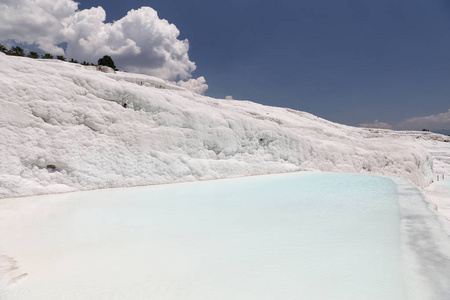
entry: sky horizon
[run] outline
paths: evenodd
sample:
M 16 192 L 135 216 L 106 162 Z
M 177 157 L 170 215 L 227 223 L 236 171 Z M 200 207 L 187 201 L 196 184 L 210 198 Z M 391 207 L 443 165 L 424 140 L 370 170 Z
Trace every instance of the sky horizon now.
M 76 59 L 93 61 L 102 54 L 111 55 L 119 69 L 158 76 L 214 98 L 232 97 L 239 100 L 248 100 L 267 105 L 285 107 L 308 112 L 331 121 L 354 126 L 420 130 L 424 128 L 432 130 L 450 130 L 450 63 L 448 56 L 450 49 L 450 4 L 443 0 L 416 1 L 398 0 L 347 0 L 343 1 L 323 0 L 285 0 L 278 3 L 252 0 L 232 0 L 219 2 L 203 0 L 188 1 L 132 0 L 126 2 L 99 0 L 81 0 L 77 3 L 72 0 L 0 0 L 0 42 L 7 45 L 17 43 L 57 54 L 65 54 L 68 58 L 80 53 Z

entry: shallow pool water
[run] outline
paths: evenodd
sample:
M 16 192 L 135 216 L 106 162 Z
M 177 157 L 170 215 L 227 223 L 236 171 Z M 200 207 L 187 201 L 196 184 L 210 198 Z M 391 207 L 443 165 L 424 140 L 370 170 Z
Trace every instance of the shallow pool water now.
M 408 251 L 410 259 L 404 259 L 404 246 L 409 247 L 402 238 L 402 210 L 399 204 L 398 185 L 386 177 L 321 173 L 293 173 L 212 181 L 133 188 L 104 190 L 55 195 L 0 200 L 0 254 L 15 261 L 16 270 L 2 273 L 3 286 L 0 290 L 1 299 L 205 299 L 367 299 L 410 299 L 409 285 L 418 278 L 411 274 L 417 266 L 406 265 L 419 262 L 411 258 L 416 250 L 412 245 Z M 426 283 L 421 300 L 433 295 Z

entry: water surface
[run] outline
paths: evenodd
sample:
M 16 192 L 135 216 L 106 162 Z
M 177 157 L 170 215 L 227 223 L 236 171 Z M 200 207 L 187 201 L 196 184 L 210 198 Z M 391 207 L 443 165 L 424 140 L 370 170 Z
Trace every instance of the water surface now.
M 0 200 L 0 236 L 3 253 L 15 259 L 21 271 L 29 275 L 0 290 L 1 299 L 196 299 L 269 299 L 359 299 L 407 299 L 402 251 L 397 185 L 389 178 L 372 176 L 320 173 L 293 173 L 285 174 L 134 188 L 104 190 L 14 199 Z

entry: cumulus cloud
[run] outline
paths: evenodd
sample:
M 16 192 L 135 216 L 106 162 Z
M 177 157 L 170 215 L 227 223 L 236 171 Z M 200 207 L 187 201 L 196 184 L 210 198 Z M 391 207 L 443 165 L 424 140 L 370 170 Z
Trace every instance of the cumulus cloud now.
M 176 84 L 181 87 L 199 94 L 204 94 L 204 93 L 208 88 L 208 86 L 204 77 L 202 76 L 195 79 L 190 79 L 186 81 L 178 81 Z
M 447 112 L 434 115 L 420 117 L 416 117 L 408 119 L 396 125 L 396 129 L 405 130 L 419 130 L 423 129 L 436 130 L 450 130 L 450 108 Z
M 184 80 L 189 79 L 196 66 L 189 58 L 188 54 L 189 46 L 188 40 L 178 40 L 180 33 L 176 26 L 163 19 L 159 18 L 156 11 L 148 6 L 129 11 L 123 18 L 113 23 L 105 23 L 106 13 L 101 6 L 79 11 L 78 4 L 72 0 L 0 0 L 0 41 L 13 40 L 18 43 L 29 44 L 35 44 L 44 51 L 57 55 L 63 55 L 90 62 L 97 62 L 98 58 L 107 55 L 112 56 L 118 67 L 128 71 L 148 74 L 171 80 L 180 79 Z M 59 47 L 60 43 L 67 43 L 66 49 Z
M 63 28 L 61 21 L 73 14 L 79 5 L 71 0 L 60 0 L 56 1 L 48 0 L 2 0 L 0 3 L 0 41 L 13 40 L 18 43 L 37 44 L 42 50 L 58 54 L 63 54 L 64 50 L 55 45 L 59 43 L 60 33 Z
M 359 124 L 359 127 L 373 128 L 388 129 L 392 129 L 393 127 L 393 126 L 389 124 L 384 122 L 380 122 L 377 120 L 376 119 L 373 123 L 369 123 Z

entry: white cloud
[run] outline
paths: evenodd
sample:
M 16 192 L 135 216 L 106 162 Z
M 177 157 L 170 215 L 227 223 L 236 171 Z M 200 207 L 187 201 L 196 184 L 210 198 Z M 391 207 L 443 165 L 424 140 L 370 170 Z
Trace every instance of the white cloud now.
M 393 126 L 387 123 L 376 120 L 372 123 L 359 124 L 359 127 L 376 128 L 384 129 L 407 130 L 420 130 L 424 129 L 433 130 L 450 130 L 450 109 L 446 112 L 434 115 L 418 117 L 407 119 Z
M 2 0 L 0 3 L 0 41 L 13 40 L 19 43 L 38 44 L 42 50 L 58 54 L 65 53 L 57 45 L 60 33 L 63 28 L 61 20 L 74 13 L 79 5 L 71 0 L 60 0 L 56 1 L 48 0 Z
M 178 79 L 189 79 L 196 66 L 194 62 L 190 61 L 188 54 L 189 46 L 188 40 L 178 40 L 180 33 L 176 26 L 163 19 L 159 18 L 156 11 L 148 6 L 129 11 L 123 18 L 113 23 L 105 23 L 106 13 L 102 7 L 94 7 L 89 9 L 78 11 L 78 4 L 72 0 L 0 0 L 0 41 L 13 40 L 18 43 L 36 44 L 44 51 L 57 55 L 64 54 L 69 58 L 74 58 L 96 63 L 99 57 L 106 55 L 112 56 L 118 67 L 128 71 L 148 74 L 171 80 Z M 68 43 L 66 52 L 56 45 L 64 42 Z
M 374 128 L 387 129 L 391 129 L 393 128 L 392 125 L 389 124 L 384 122 L 380 122 L 377 120 L 376 119 L 373 123 L 369 123 L 359 124 L 359 127 Z
M 420 130 L 424 129 L 435 130 L 450 130 L 450 108 L 447 112 L 434 115 L 419 117 L 411 118 L 404 121 L 395 126 L 396 129 L 405 130 Z
M 233 97 L 230 95 L 229 95 L 224 98 L 227 100 L 233 100 Z
M 181 87 L 199 94 L 204 94 L 204 93 L 208 88 L 208 86 L 204 77 L 202 76 L 195 79 L 190 79 L 186 81 L 178 81 L 176 84 Z

